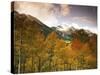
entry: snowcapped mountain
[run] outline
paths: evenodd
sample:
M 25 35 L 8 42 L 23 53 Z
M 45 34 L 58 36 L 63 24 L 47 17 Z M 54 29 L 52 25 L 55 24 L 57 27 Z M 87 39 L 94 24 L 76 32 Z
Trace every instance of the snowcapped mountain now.
M 14 16 L 14 22 L 16 23 L 15 27 L 17 28 L 15 29 L 19 29 L 23 27 L 24 25 L 24 29 L 28 31 L 30 29 L 35 33 L 40 32 L 44 33 L 45 36 L 49 36 L 47 35 L 54 31 L 55 32 L 56 32 L 59 38 L 62 38 L 66 40 L 72 40 L 74 32 L 75 33 L 80 35 L 80 33 L 78 32 L 82 31 L 81 35 L 82 33 L 83 35 L 83 33 L 91 37 L 94 33 L 91 32 L 91 31 L 84 28 L 85 29 L 81 29 L 77 24 L 67 25 L 66 24 L 60 25 L 56 27 L 49 27 L 36 18 L 32 16 L 24 14 L 19 14 L 19 13 L 15 11 L 11 13 L 14 14 L 15 18 Z
M 94 33 L 87 29 L 79 27 L 78 26 L 74 24 L 76 26 L 71 25 L 67 25 L 63 24 L 65 25 L 60 25 L 56 27 L 51 27 L 59 34 L 66 40 L 71 40 L 73 38 L 73 34 L 80 34 L 78 35 L 83 34 L 89 35 L 87 37 L 89 36 L 90 37 L 94 35 L 96 33 Z M 79 32 L 83 31 L 82 32 L 82 33 Z

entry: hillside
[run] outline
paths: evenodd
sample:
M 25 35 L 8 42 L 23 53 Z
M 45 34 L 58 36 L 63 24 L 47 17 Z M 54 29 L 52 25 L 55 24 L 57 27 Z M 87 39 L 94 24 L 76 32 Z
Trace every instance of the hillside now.
M 11 13 L 11 16 L 13 19 L 14 33 L 14 40 L 13 38 L 14 44 L 14 73 L 21 73 L 38 72 L 48 72 L 57 71 L 72 70 L 89 69 L 97 68 L 97 34 L 91 33 L 90 31 L 83 29 L 77 29 L 73 27 L 69 28 L 65 31 L 61 31 L 57 29 L 57 27 L 51 27 L 51 28 L 41 22 L 41 21 L 34 17 L 26 14 L 21 14 L 15 11 Z M 59 27 L 62 28 L 60 25 Z

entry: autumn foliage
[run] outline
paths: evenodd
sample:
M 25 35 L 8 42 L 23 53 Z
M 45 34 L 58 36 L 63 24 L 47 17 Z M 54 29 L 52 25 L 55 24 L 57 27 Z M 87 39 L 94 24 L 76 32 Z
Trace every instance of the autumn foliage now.
M 66 43 L 64 39 L 63 38 L 59 38 L 58 34 L 54 31 L 51 32 L 47 35 L 44 34 L 43 30 L 42 32 L 41 27 L 39 27 L 38 23 L 36 23 L 33 21 L 26 19 L 24 19 L 24 15 L 22 18 L 17 16 L 17 17 L 19 17 L 14 19 L 15 23 L 14 32 L 14 65 L 15 73 L 20 73 L 35 72 L 39 72 L 56 71 L 73 70 L 88 69 L 92 69 L 97 67 L 97 36 L 98 35 L 94 34 L 90 36 L 85 33 L 84 30 L 76 31 L 76 32 L 71 35 L 73 35 L 73 39 L 69 42 L 71 43 Z M 21 21 L 22 20 L 24 21 Z

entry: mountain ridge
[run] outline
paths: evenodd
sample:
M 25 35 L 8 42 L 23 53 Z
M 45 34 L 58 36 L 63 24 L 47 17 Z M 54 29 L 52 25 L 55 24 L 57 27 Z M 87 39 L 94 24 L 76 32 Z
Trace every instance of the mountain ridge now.
M 55 32 L 56 32 L 60 39 L 61 38 L 65 40 L 72 40 L 73 36 L 73 34 L 80 34 L 77 32 L 82 31 L 83 31 L 83 33 L 88 35 L 89 36 L 93 36 L 95 33 L 90 32 L 89 30 L 81 29 L 77 29 L 74 27 L 73 26 L 69 27 L 65 26 L 67 27 L 66 31 L 62 31 L 59 29 L 63 28 L 65 28 L 60 25 L 57 27 L 51 27 L 51 28 L 46 25 L 39 20 L 37 18 L 30 15 L 24 14 L 20 14 L 16 11 L 13 11 L 12 14 L 14 14 L 14 22 L 16 22 L 15 28 L 18 28 L 16 27 L 21 28 L 23 25 L 24 29 L 26 29 L 27 31 L 28 25 L 31 29 L 32 31 L 33 29 L 35 33 L 36 31 L 34 30 L 39 30 L 37 31 L 44 33 L 45 37 L 46 36 L 50 33 L 54 31 Z

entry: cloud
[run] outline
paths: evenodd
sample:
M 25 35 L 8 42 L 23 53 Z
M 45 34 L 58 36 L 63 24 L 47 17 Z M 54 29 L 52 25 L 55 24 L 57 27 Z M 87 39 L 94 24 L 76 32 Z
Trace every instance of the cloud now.
M 70 9 L 68 5 L 63 5 L 65 4 L 59 6 L 61 6 L 61 13 L 63 16 L 67 16 L 70 12 Z
M 34 2 L 36 3 L 32 2 L 22 2 L 24 1 L 20 2 L 16 1 L 18 2 L 15 2 L 15 6 L 14 6 L 16 11 L 20 12 L 18 13 L 23 13 L 31 15 L 37 18 L 43 22 L 44 23 L 48 25 L 49 26 L 54 26 L 51 24 L 57 24 L 58 21 L 55 15 L 55 11 L 58 12 L 56 11 L 58 10 L 54 9 L 54 5 L 49 3 L 40 3 Z
M 97 29 L 94 27 L 92 28 L 88 26 L 82 26 L 74 22 L 70 24 L 69 24 L 65 22 L 63 22 L 60 28 L 58 26 L 58 30 L 63 31 L 68 31 L 69 29 L 69 28 L 73 27 L 77 29 L 83 29 L 88 30 L 94 33 L 97 33 Z
M 78 24 L 74 23 L 73 22 L 70 26 L 78 29 L 82 29 L 81 28 Z
M 80 26 L 80 25 L 76 23 L 73 23 L 69 26 L 72 27 L 79 29 L 83 29 L 88 30 L 94 33 L 97 33 L 97 29 L 96 28 L 92 28 L 87 26 Z
M 19 11 L 20 13 L 31 14 L 29 15 L 41 17 L 42 16 L 43 17 L 44 15 L 44 17 L 49 15 L 52 14 L 52 11 L 49 10 L 53 7 L 51 6 L 53 5 L 49 4 L 36 3 L 30 2 L 15 2 L 15 10 Z
M 69 14 L 70 10 L 68 5 L 62 4 L 63 5 L 57 4 L 46 3 L 32 2 L 26 2 L 22 1 L 18 2 L 20 1 L 15 1 L 15 5 L 14 6 L 16 11 L 20 12 L 18 13 L 23 13 L 31 15 L 37 18 L 50 27 L 52 26 L 56 26 L 54 25 L 58 24 L 58 17 L 65 16 L 67 16 Z
M 92 25 L 96 25 L 97 23 L 95 19 L 88 17 L 84 16 L 82 17 L 73 17 L 73 20 L 78 21 Z

